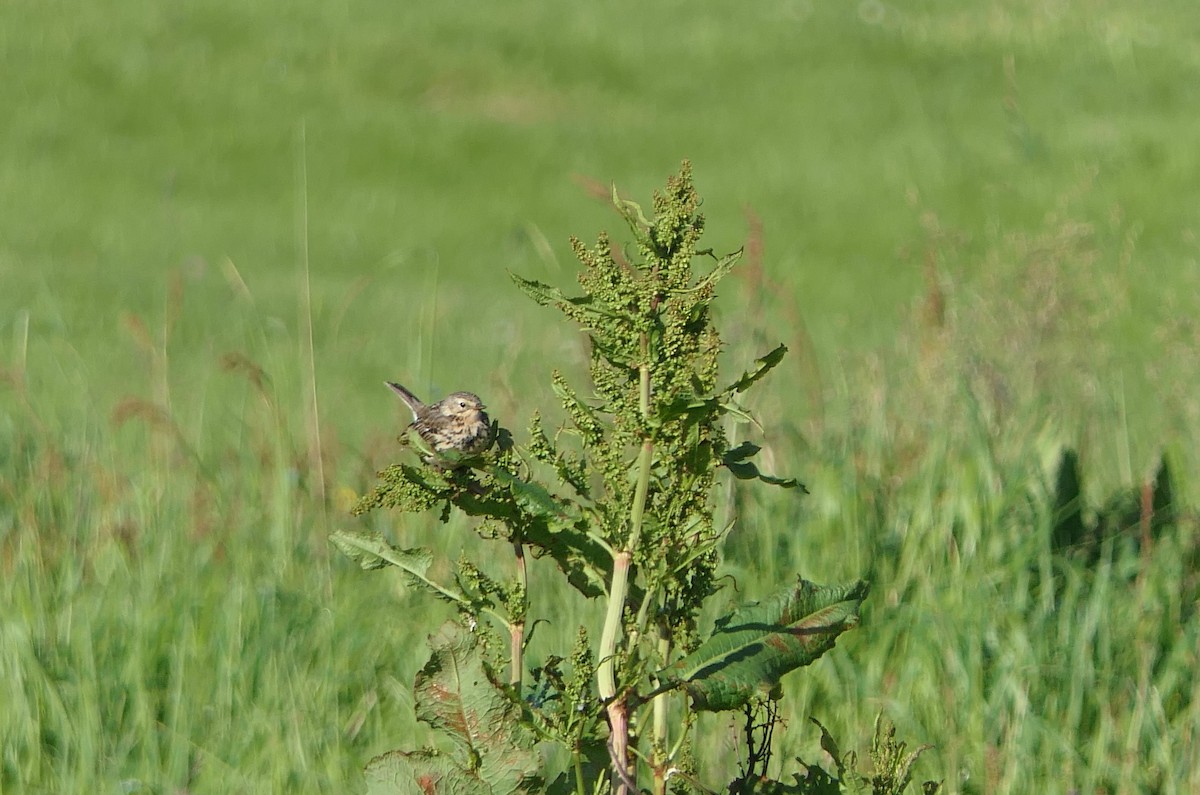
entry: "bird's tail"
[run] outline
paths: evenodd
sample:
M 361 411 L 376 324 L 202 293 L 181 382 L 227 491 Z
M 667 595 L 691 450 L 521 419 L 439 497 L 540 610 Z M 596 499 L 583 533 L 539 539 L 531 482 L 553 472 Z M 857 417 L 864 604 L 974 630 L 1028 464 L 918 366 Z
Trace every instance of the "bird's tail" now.
M 403 386 L 394 382 L 385 382 L 386 385 L 402 399 L 412 412 L 415 420 L 418 416 L 419 409 L 423 408 L 423 403 L 412 393 Z

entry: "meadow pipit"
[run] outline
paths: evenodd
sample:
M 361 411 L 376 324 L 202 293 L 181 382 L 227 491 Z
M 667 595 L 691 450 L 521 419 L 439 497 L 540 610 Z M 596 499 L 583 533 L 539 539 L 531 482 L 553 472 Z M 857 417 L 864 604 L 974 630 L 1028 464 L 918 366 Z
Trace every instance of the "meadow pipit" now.
M 485 407 L 478 395 L 468 392 L 456 392 L 429 406 L 421 402 L 414 394 L 398 383 L 385 382 L 405 403 L 411 410 L 414 418 L 410 426 L 431 449 L 435 454 L 452 451 L 469 456 L 485 452 L 494 441 L 489 418 L 484 411 Z

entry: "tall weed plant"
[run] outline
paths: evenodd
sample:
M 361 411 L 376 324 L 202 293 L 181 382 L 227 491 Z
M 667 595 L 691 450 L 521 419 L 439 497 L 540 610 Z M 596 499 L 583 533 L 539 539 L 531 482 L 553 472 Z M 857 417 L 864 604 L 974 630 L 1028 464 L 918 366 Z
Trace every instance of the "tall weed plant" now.
M 421 463 L 398 463 L 381 473 L 381 484 L 359 504 L 358 513 L 381 508 L 412 512 L 439 511 L 444 521 L 456 510 L 479 518 L 478 532 L 512 554 L 512 574 L 506 582 L 486 575 L 480 562 L 460 558 L 449 578 L 434 579 L 430 551 L 395 547 L 377 533 L 337 532 L 333 543 L 367 569 L 397 567 L 410 582 L 456 607 L 459 616 L 432 635 L 430 659 L 413 683 L 417 717 L 449 743 L 386 753 L 366 766 L 369 792 L 379 795 L 427 791 L 532 792 L 714 791 L 698 779 L 695 750 L 697 713 L 735 711 L 746 713 L 742 774 L 726 787 L 734 791 L 815 791 L 840 779 L 849 786 L 858 774 L 847 758 L 835 753 L 839 778 L 810 776 L 788 784 L 767 777 L 783 676 L 828 652 L 840 634 L 856 625 L 869 588 L 864 580 L 822 587 L 791 574 L 765 599 L 740 605 L 706 629 L 699 624 L 701 610 L 720 590 L 720 546 L 733 525 L 717 523 L 714 495 L 718 474 L 801 492 L 799 481 L 765 473 L 755 460 L 762 447 L 751 440 L 732 442 L 725 430 L 729 417 L 751 420 L 742 399 L 782 360 L 787 348 L 777 344 L 733 380 L 719 376 L 721 341 L 710 310 L 717 284 L 732 271 L 742 253 L 718 257 L 699 247 L 704 220 L 687 164 L 654 199 L 653 216 L 613 192 L 612 200 L 634 241 L 620 248 L 605 234 L 593 247 L 571 242 L 581 264 L 579 297 L 514 274 L 514 283 L 537 303 L 557 309 L 588 338 L 590 387 L 578 388 L 556 370 L 550 384 L 562 404 L 563 420 L 550 425 L 537 413 L 530 419 L 527 444 L 515 445 L 508 428 L 495 427 L 496 449 L 476 458 L 420 455 Z M 527 672 L 523 657 L 529 633 L 541 622 L 556 623 L 568 611 L 531 615 L 529 592 L 545 585 L 529 579 L 526 555 L 552 558 L 578 599 L 603 601 L 605 618 L 599 627 L 580 626 L 574 643 Z M 883 726 L 879 727 L 880 776 L 898 793 L 906 786 L 914 759 Z M 537 746 L 554 743 L 567 752 L 566 770 L 546 769 Z

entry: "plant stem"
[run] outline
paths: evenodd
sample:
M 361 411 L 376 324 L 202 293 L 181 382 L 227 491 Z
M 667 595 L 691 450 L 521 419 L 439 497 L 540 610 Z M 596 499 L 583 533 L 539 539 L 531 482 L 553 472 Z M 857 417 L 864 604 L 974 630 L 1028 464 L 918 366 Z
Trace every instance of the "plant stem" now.
M 655 772 L 655 788 L 658 795 L 665 792 L 665 782 L 664 771 L 671 759 L 666 750 L 670 740 L 668 728 L 668 694 L 661 694 L 652 700 L 653 717 L 653 764 Z M 659 626 L 658 630 L 657 651 L 660 659 L 665 662 L 669 656 L 671 644 L 670 638 Z
M 614 561 L 613 579 L 610 587 L 608 607 L 600 642 L 597 681 L 600 697 L 606 701 L 616 697 L 616 688 L 614 668 L 614 659 L 617 635 L 620 629 L 624 602 L 628 586 L 628 573 L 632 555 L 628 551 L 615 554 Z
M 520 592 L 520 617 L 509 625 L 510 635 L 510 655 L 511 661 L 510 684 L 519 696 L 523 673 L 523 652 L 525 621 L 525 615 L 528 602 L 528 579 L 525 555 L 521 541 L 515 539 L 513 543 L 516 560 L 516 568 L 517 586 Z
M 631 517 L 631 524 L 630 535 L 625 549 L 632 554 L 637 548 L 639 543 L 643 525 L 653 454 L 654 444 L 652 439 L 646 438 L 643 442 L 638 461 L 638 474 Z
M 637 463 L 637 480 L 630 517 L 630 532 L 624 549 L 615 554 L 612 585 L 609 594 L 609 603 L 600 643 L 597 683 L 600 696 L 605 701 L 610 725 L 610 754 L 613 765 L 613 789 L 616 795 L 623 795 L 636 787 L 628 769 L 629 752 L 628 743 L 628 706 L 623 698 L 617 699 L 615 671 L 616 642 L 621 628 L 628 589 L 628 577 L 633 555 L 639 544 L 644 520 L 654 448 L 654 439 L 648 435 L 643 440 Z M 643 419 L 648 419 L 650 414 L 650 367 L 648 362 L 649 346 L 647 337 L 643 333 L 641 340 L 643 363 L 639 369 L 639 406 Z
M 578 747 L 573 749 L 574 772 L 576 781 L 576 795 L 585 795 L 585 778 L 582 763 L 582 753 Z

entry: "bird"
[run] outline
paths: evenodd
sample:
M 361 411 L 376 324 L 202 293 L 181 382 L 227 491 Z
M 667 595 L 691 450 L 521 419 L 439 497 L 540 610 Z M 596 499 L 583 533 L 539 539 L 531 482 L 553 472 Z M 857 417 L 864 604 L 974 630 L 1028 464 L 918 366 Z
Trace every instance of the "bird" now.
M 425 404 L 410 391 L 399 383 L 387 381 L 386 385 L 399 396 L 413 413 L 413 421 L 408 427 L 417 433 L 435 454 L 426 458 L 427 463 L 432 462 L 442 453 L 451 452 L 468 456 L 478 455 L 490 448 L 494 441 L 490 420 L 484 410 L 486 406 L 476 394 L 469 392 L 455 392 L 432 404 Z

